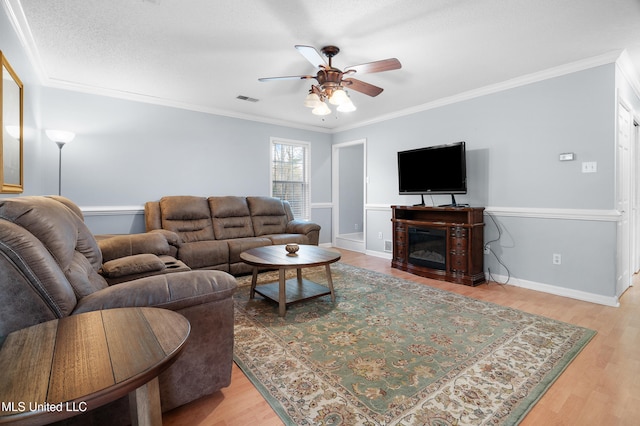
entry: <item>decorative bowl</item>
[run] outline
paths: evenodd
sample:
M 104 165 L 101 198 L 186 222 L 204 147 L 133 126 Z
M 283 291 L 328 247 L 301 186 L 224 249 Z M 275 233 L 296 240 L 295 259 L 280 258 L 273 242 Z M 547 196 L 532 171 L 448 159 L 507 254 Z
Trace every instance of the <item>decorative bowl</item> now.
M 290 244 L 287 244 L 285 247 L 286 250 L 290 256 L 295 256 L 298 254 L 296 254 L 299 249 L 299 245 L 294 243 Z

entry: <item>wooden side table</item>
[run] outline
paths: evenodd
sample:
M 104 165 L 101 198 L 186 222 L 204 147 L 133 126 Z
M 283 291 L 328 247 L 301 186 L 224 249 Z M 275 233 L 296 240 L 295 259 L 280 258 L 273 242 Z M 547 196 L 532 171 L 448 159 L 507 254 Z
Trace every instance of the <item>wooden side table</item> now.
M 43 323 L 8 334 L 0 349 L 0 423 L 28 424 L 43 424 L 71 417 L 100 406 L 129 394 L 133 425 L 162 425 L 162 417 L 157 376 L 166 368 L 183 347 L 190 332 L 190 323 L 182 315 L 164 309 L 144 308 L 112 309 L 85 313 Z

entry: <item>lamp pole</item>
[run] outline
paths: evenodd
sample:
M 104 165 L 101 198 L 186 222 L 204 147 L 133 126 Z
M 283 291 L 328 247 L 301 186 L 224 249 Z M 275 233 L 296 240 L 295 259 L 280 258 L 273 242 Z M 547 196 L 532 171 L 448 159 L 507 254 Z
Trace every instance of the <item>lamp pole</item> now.
M 66 143 L 71 142 L 75 137 L 75 133 L 69 131 L 59 130 L 45 130 L 46 134 L 49 139 L 56 143 L 59 149 L 59 162 L 58 185 L 58 195 L 61 195 L 61 167 L 62 153 L 62 149 Z
M 59 170 L 58 189 L 58 194 L 60 197 L 61 193 L 61 167 L 62 149 L 66 143 L 61 141 L 57 141 L 55 142 L 59 149 Z

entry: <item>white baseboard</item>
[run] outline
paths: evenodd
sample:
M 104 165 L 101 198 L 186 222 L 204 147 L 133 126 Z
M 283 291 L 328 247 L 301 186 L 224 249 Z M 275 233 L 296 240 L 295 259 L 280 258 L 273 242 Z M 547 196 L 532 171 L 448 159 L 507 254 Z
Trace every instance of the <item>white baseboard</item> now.
M 364 241 L 359 241 L 336 237 L 334 242 L 336 242 L 335 247 L 342 248 L 344 249 L 362 253 L 364 252 Z
M 365 254 L 368 255 L 385 259 L 391 260 L 392 258 L 392 253 L 387 252 L 383 252 L 370 250 L 366 250 Z
M 509 277 L 509 281 L 507 285 L 524 288 L 545 293 L 598 304 L 607 306 L 616 307 L 620 306 L 618 298 L 614 296 L 610 297 L 577 290 L 560 287 L 553 285 L 541 283 L 520 279 L 513 277 Z M 391 260 L 393 255 L 390 253 L 368 250 L 364 254 L 376 257 Z M 506 282 L 508 277 L 492 273 L 492 277 L 500 283 Z M 329 243 L 326 247 L 332 247 Z M 490 279 L 487 274 L 487 281 Z
M 612 296 L 610 297 L 586 292 L 578 290 L 560 287 L 553 285 L 541 283 L 510 277 L 507 285 L 529 289 L 541 292 L 574 299 L 613 307 L 620 307 L 618 297 Z M 500 283 L 504 283 L 508 277 L 491 273 L 492 277 Z M 488 274 L 486 279 L 489 280 Z

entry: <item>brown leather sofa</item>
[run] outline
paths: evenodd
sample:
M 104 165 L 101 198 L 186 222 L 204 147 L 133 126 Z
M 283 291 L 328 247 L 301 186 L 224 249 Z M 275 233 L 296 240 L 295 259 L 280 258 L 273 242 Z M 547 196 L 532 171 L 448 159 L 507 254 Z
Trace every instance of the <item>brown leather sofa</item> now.
M 172 273 L 171 249 L 163 234 L 123 236 L 115 240 L 101 242 L 111 259 L 105 263 L 98 243 L 84 223 L 80 210 L 66 198 L 29 196 L 0 200 L 0 297 L 3 302 L 0 311 L 0 344 L 10 332 L 42 322 L 89 311 L 122 307 L 149 306 L 174 310 L 187 318 L 191 325 L 190 338 L 174 363 L 159 376 L 162 410 L 166 411 L 228 386 L 230 382 L 233 357 L 233 297 L 237 284 L 235 278 L 222 271 L 193 271 L 181 265 Z M 116 424 L 122 419 L 128 420 L 127 398 L 122 398 L 113 407 L 102 409 L 103 423 Z M 132 272 L 133 279 L 127 280 L 121 273 L 118 284 L 110 285 L 100 273 L 109 262 L 121 262 L 112 266 L 110 273 Z M 147 264 L 150 260 L 156 265 L 151 270 Z M 79 424 L 101 423 L 91 420 Z
M 248 197 L 226 196 L 199 197 L 193 196 L 167 196 L 158 200 L 145 203 L 145 220 L 147 232 L 163 232 L 175 249 L 171 254 L 193 269 L 215 269 L 229 272 L 234 275 L 249 273 L 252 269 L 240 259 L 240 253 L 251 248 L 292 243 L 318 245 L 320 228 L 318 224 L 294 219 L 290 204 L 286 201 L 271 197 Z

